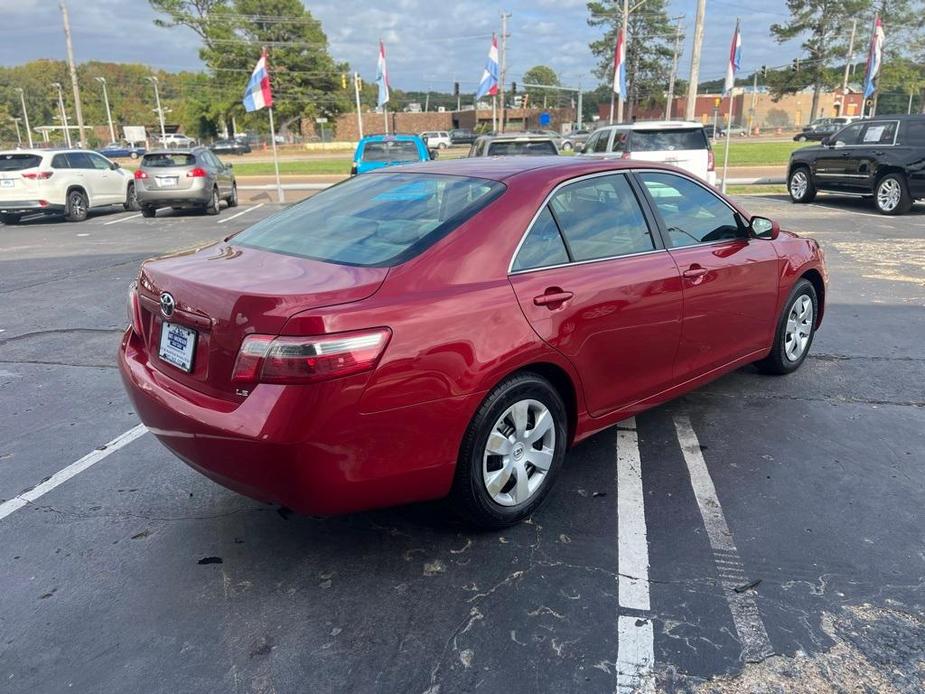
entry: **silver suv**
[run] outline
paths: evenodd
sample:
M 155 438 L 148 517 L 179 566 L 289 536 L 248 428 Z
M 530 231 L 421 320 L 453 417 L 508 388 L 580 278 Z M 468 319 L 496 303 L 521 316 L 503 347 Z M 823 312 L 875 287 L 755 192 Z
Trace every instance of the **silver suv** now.
M 205 147 L 197 147 L 189 150 L 165 150 L 146 153 L 134 175 L 136 196 L 143 216 L 154 217 L 157 209 L 167 207 L 175 209 L 202 209 L 208 214 L 219 214 L 221 200 L 226 200 L 229 207 L 235 207 L 238 203 L 236 182 L 231 165 L 223 163 L 215 154 Z

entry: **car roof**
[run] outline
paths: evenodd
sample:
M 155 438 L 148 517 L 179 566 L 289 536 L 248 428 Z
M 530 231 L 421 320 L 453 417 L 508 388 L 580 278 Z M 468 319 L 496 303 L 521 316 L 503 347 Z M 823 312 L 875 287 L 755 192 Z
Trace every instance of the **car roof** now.
M 161 154 L 194 154 L 205 150 L 206 148 L 202 146 L 198 146 L 194 147 L 164 148 L 147 151 L 144 156 L 145 157 Z
M 526 156 L 472 157 L 406 164 L 398 167 L 390 167 L 373 172 L 371 175 L 386 175 L 392 173 L 416 173 L 446 175 L 454 175 L 502 181 L 521 174 L 529 173 L 548 179 L 569 178 L 604 171 L 617 171 L 635 168 L 655 168 L 676 171 L 673 167 L 652 162 L 644 162 L 612 158 L 551 156 Z
M 554 138 L 550 135 L 531 132 L 519 132 L 512 132 L 496 134 L 486 134 L 478 137 L 479 140 L 492 142 L 499 141 L 552 141 Z
M 365 136 L 360 142 L 379 141 L 417 141 L 421 140 L 420 136 L 416 134 L 406 134 L 402 133 L 400 134 L 391 134 L 387 135 L 383 134 L 377 134 Z
M 609 127 L 632 130 L 668 130 L 675 129 L 704 128 L 703 124 L 695 121 L 677 121 L 652 120 L 648 121 L 636 121 L 632 123 L 623 123 L 604 126 L 597 129 L 603 129 L 603 127 Z

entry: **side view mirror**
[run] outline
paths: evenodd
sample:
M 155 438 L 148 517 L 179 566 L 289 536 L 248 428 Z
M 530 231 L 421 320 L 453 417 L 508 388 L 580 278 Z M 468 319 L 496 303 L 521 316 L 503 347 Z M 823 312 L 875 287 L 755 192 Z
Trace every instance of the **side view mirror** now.
M 438 157 L 438 150 L 436 149 L 429 149 L 429 155 L 431 160 L 436 160 Z
M 112 162 L 110 166 L 111 169 L 114 170 L 121 168 L 120 164 L 117 162 Z
M 774 240 L 779 236 L 780 230 L 779 224 L 775 221 L 759 216 L 753 216 L 750 221 L 750 231 L 755 238 L 770 240 Z

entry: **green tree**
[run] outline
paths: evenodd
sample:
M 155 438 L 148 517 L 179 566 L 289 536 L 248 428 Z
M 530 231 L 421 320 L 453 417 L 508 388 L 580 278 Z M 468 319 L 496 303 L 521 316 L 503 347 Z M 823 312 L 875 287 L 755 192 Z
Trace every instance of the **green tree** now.
M 558 76 L 553 69 L 545 65 L 536 65 L 527 70 L 523 75 L 523 82 L 526 84 L 534 84 L 552 86 L 558 86 L 560 83 Z M 524 87 L 525 93 L 529 95 L 529 103 L 533 105 L 545 105 L 551 100 L 556 102 L 558 93 L 556 90 Z
M 627 65 L 628 109 L 624 114 L 630 120 L 639 107 L 663 106 L 665 102 L 665 88 L 670 78 L 676 29 L 668 15 L 668 0 L 648 0 L 638 11 L 630 13 L 627 28 L 628 37 L 626 53 Z M 612 83 L 613 73 L 613 60 L 617 31 L 622 22 L 622 4 L 616 1 L 594 0 L 586 4 L 589 12 L 588 24 L 593 27 L 604 27 L 605 33 L 601 38 L 591 43 L 589 47 L 598 60 L 598 66 L 594 74 L 606 84 Z

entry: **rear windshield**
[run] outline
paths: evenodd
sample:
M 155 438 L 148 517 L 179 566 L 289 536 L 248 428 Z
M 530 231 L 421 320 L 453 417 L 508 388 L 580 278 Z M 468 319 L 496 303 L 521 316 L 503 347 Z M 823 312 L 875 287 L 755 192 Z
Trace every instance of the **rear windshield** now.
M 170 167 L 177 167 L 190 166 L 195 164 L 195 157 L 187 153 L 158 153 L 144 156 L 142 160 L 142 166 L 147 168 Z
M 362 161 L 373 162 L 418 161 L 421 157 L 416 142 L 407 140 L 402 141 L 391 141 L 369 142 L 365 144 L 362 157 Z
M 0 157 L 0 171 L 15 171 L 38 167 L 42 160 L 41 156 L 29 154 L 2 154 Z
M 419 254 L 457 227 L 503 192 L 504 184 L 483 179 L 441 175 L 395 173 L 358 176 L 335 186 L 258 223 L 234 237 L 233 244 L 340 264 L 364 266 L 389 266 L 403 262 Z
M 543 156 L 558 154 L 553 141 L 497 141 L 490 143 L 487 154 L 491 156 L 522 155 Z
M 633 130 L 631 136 L 631 151 L 665 151 L 688 150 L 699 150 L 708 149 L 708 144 L 703 129 L 699 128 L 663 130 Z

